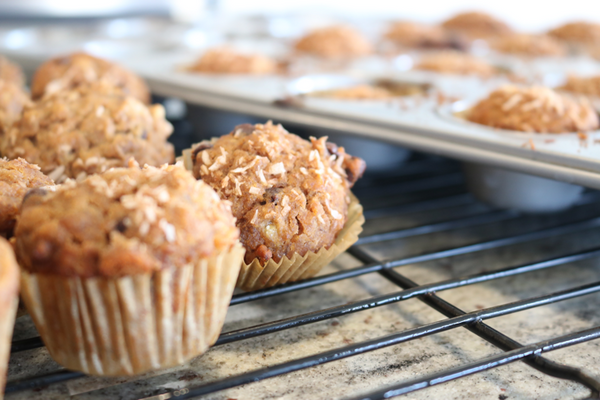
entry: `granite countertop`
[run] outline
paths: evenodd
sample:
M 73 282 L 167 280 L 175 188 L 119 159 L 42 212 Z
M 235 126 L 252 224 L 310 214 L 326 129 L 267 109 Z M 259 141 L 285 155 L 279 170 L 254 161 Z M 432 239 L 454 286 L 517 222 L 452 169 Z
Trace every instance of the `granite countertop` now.
M 75 399 L 134 399 L 151 396 L 173 389 L 193 386 L 389 334 L 443 319 L 442 315 L 415 299 L 213 348 L 207 353 L 182 366 L 133 378 L 83 378 L 37 390 L 6 395 L 6 400 L 61 399 L 69 396 Z M 499 353 L 498 349 L 462 327 L 402 344 L 203 397 L 216 400 L 237 399 L 326 399 L 350 397 L 388 385 Z M 589 390 L 578 384 L 545 375 L 519 362 L 403 396 L 407 399 L 579 399 L 589 396 Z M 229 331 L 400 290 L 377 273 L 365 276 L 231 307 L 223 331 Z M 421 284 L 535 261 L 594 247 L 600 240 L 600 229 L 591 229 L 580 233 L 399 268 L 400 272 Z M 438 293 L 467 312 L 600 280 L 600 260 L 592 260 Z M 524 344 L 600 325 L 600 293 L 579 298 L 487 321 L 490 325 Z M 522 232 L 561 221 L 561 216 L 543 216 L 410 238 L 367 247 L 374 256 L 388 258 L 422 253 Z M 546 354 L 549 359 L 580 367 L 593 377 L 600 379 L 600 340 Z M 9 381 L 55 370 L 60 367 L 51 360 L 44 348 L 16 354 L 10 359 Z M 431 212 L 369 221 L 365 228 L 366 233 L 423 223 L 439 217 Z M 322 273 L 361 265 L 352 256 L 344 253 Z M 15 336 L 20 339 L 36 335 L 27 316 L 19 320 Z M 570 214 L 568 218 L 578 218 L 593 214 L 592 205 Z M 446 211 L 446 217 L 465 214 L 467 208 L 455 207 Z

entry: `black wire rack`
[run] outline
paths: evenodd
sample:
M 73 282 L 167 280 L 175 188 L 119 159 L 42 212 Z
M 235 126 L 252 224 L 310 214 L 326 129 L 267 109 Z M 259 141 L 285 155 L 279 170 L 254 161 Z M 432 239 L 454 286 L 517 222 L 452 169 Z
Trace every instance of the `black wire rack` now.
M 486 250 L 504 248 L 576 233 L 600 227 L 600 210 L 580 216 L 577 212 L 562 213 L 569 218 L 556 218 L 541 229 L 529 230 L 506 236 L 400 258 L 381 260 L 368 251 L 368 245 L 382 245 L 398 239 L 436 234 L 450 235 L 457 230 L 472 227 L 484 227 L 508 221 L 523 221 L 529 217 L 510 211 L 496 210 L 481 206 L 465 190 L 458 164 L 452 161 L 420 156 L 395 172 L 384 176 L 367 176 L 354 190 L 364 206 L 367 221 L 392 216 L 431 212 L 457 206 L 472 207 L 475 211 L 468 214 L 386 232 L 369 231 L 347 252 L 364 264 L 302 281 L 255 292 L 237 294 L 232 298 L 231 307 L 370 274 L 378 274 L 398 287 L 397 291 L 333 307 L 237 330 L 222 333 L 215 346 L 223 345 L 348 315 L 415 298 L 444 315 L 445 319 L 396 332 L 385 336 L 363 341 L 200 385 L 160 393 L 144 398 L 153 400 L 193 398 L 252 383 L 403 343 L 447 331 L 464 328 L 500 349 L 499 353 L 428 375 L 421 375 L 411 380 L 398 382 L 387 387 L 374 387 L 371 392 L 353 398 L 360 399 L 384 399 L 412 392 L 520 361 L 547 375 L 577 382 L 589 388 L 589 398 L 599 398 L 600 382 L 580 369 L 548 360 L 543 354 L 600 338 L 600 326 L 572 332 L 543 341 L 524 345 L 486 324 L 487 320 L 600 292 L 600 282 L 594 282 L 487 308 L 466 312 L 437 295 L 441 292 L 558 267 L 563 268 L 580 261 L 600 258 L 600 246 L 519 265 L 457 277 L 421 285 L 404 275 L 399 267 L 466 255 Z M 6 389 L 7 395 L 33 389 L 39 390 L 51 385 L 80 378 L 83 374 L 66 370 L 60 370 L 9 382 Z M 44 346 L 39 338 L 13 341 L 11 353 L 27 351 Z M 585 207 L 594 209 L 600 202 L 600 194 L 587 191 L 574 209 Z

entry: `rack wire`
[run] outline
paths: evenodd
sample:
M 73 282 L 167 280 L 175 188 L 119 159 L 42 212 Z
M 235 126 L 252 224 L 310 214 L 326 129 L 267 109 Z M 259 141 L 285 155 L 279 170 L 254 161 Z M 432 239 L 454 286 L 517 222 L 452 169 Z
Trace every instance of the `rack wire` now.
M 600 246 L 568 254 L 563 254 L 538 261 L 422 284 L 413 281 L 399 271 L 399 267 L 455 257 L 492 249 L 505 248 L 539 240 L 577 233 L 600 227 L 600 211 L 580 217 L 576 212 L 566 213 L 548 226 L 507 236 L 400 258 L 380 260 L 368 250 L 368 245 L 381 245 L 399 239 L 436 234 L 450 234 L 459 229 L 486 226 L 508 221 L 522 221 L 529 217 L 514 212 L 490 209 L 480 205 L 465 191 L 457 164 L 447 160 L 420 157 L 391 175 L 366 177 L 355 192 L 364 206 L 367 220 L 420 213 L 466 205 L 469 212 L 464 215 L 386 232 L 374 231 L 366 233 L 348 252 L 363 265 L 298 282 L 254 292 L 237 294 L 232 298 L 231 307 L 371 274 L 378 274 L 398 287 L 397 291 L 329 308 L 245 328 L 222 333 L 215 346 L 223 345 L 348 315 L 411 299 L 417 299 L 445 316 L 442 320 L 300 358 L 200 385 L 155 394 L 144 399 L 153 400 L 194 398 L 366 353 L 447 331 L 464 328 L 500 349 L 500 353 L 431 374 L 379 388 L 354 399 L 384 399 L 412 392 L 520 361 L 548 375 L 577 382 L 588 388 L 592 398 L 600 397 L 600 382 L 580 369 L 548 360 L 543 354 L 600 338 L 600 326 L 573 332 L 543 341 L 525 345 L 486 324 L 486 320 L 556 303 L 600 292 L 600 282 L 594 282 L 467 313 L 437 295 L 441 292 L 558 267 L 564 268 L 576 262 L 600 258 Z M 47 386 L 80 378 L 83 374 L 65 369 L 8 382 L 6 394 L 34 389 L 40 390 Z M 13 342 L 11 352 L 17 353 L 42 347 L 43 343 L 38 337 Z M 587 192 L 575 207 L 592 207 L 600 202 L 600 195 L 596 192 Z

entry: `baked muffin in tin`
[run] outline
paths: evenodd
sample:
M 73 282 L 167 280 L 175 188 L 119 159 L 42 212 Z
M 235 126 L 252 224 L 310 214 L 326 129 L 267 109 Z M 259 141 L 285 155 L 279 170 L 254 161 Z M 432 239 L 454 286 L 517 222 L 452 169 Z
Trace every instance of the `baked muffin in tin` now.
M 485 39 L 497 37 L 503 35 L 512 33 L 512 29 L 504 22 L 499 20 L 488 14 L 480 12 L 466 12 L 458 14 L 448 19 L 441 24 L 442 27 L 451 31 L 459 33 L 473 39 Z
M 371 45 L 367 39 L 358 31 L 348 26 L 338 25 L 317 29 L 307 34 L 295 43 L 295 49 L 298 53 L 329 60 L 350 59 L 369 55 L 373 50 Z
M 11 236 L 21 204 L 29 190 L 33 189 L 42 190 L 50 190 L 54 187 L 54 182 L 40 171 L 39 167 L 28 163 L 21 158 L 10 161 L 9 160 L 0 158 L 0 236 L 9 237 Z
M 10 61 L 6 58 L 0 55 L 0 80 L 7 81 L 13 83 L 19 87 L 23 87 L 25 84 L 25 77 L 23 72 L 21 68 L 16 64 Z
M 552 37 L 547 35 L 516 34 L 502 36 L 491 41 L 491 47 L 501 53 L 532 57 L 559 57 L 567 55 L 566 48 L 558 41 Z
M 408 21 L 398 21 L 391 24 L 384 36 L 384 39 L 394 44 L 399 48 L 412 49 L 445 49 L 466 50 L 468 46 L 465 40 L 459 35 L 450 32 L 439 26 L 434 26 Z
M 498 70 L 493 66 L 485 61 L 469 54 L 453 51 L 441 51 L 422 55 L 416 64 L 414 69 L 430 71 L 443 74 L 462 75 L 471 75 L 483 78 L 489 78 L 497 74 Z
M 51 177 L 55 182 L 60 183 L 67 178 L 81 179 L 88 175 L 105 171 L 110 168 L 126 166 L 130 158 L 134 158 L 142 165 L 146 164 L 156 166 L 172 162 L 174 158 L 173 146 L 166 141 L 172 130 L 172 126 L 166 121 L 164 109 L 161 105 L 147 106 L 131 96 L 124 96 L 119 89 L 103 82 L 54 93 L 25 108 L 21 119 L 3 136 L 0 148 L 2 154 L 11 159 L 21 157 L 31 163 L 39 165 L 41 171 Z
M 588 131 L 598 129 L 599 125 L 598 115 L 588 100 L 584 98 L 573 97 L 559 93 L 549 88 L 540 86 L 528 87 L 521 87 L 513 85 L 506 85 L 494 91 L 486 98 L 482 100 L 466 112 L 465 116 L 467 120 L 484 125 L 497 128 L 524 132 L 541 133 L 562 133 Z
M 71 180 L 57 188 L 55 192 L 34 192 L 25 199 L 15 233 L 15 248 L 22 270 L 22 297 L 51 356 L 65 367 L 90 374 L 110 376 L 132 375 L 177 365 L 204 352 L 218 338 L 238 275 L 244 251 L 238 241 L 239 234 L 229 204 L 221 200 L 210 186 L 196 180 L 182 166 L 146 167 L 141 169 L 133 160 L 128 168 L 116 168 L 78 182 Z
M 277 62 L 265 56 L 258 54 L 246 54 L 240 53 L 228 48 L 223 47 L 221 48 L 215 48 L 207 50 L 195 63 L 188 67 L 188 71 L 192 72 L 222 74 L 241 74 L 260 75 L 277 73 L 279 67 Z
M 150 93 L 145 81 L 132 72 L 112 62 L 81 52 L 77 52 L 64 56 L 56 57 L 45 62 L 36 70 L 31 83 L 31 94 L 33 99 L 37 100 L 47 95 L 63 90 L 73 89 L 81 85 L 99 82 L 104 82 L 110 85 L 121 89 L 125 95 L 132 96 L 147 105 L 150 101 Z

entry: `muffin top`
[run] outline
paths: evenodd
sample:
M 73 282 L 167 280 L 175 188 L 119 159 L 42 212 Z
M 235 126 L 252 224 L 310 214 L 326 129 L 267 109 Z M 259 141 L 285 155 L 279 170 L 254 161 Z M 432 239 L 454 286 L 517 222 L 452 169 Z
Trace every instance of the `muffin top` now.
M 372 47 L 365 37 L 359 32 L 348 26 L 332 26 L 315 30 L 300 39 L 295 45 L 295 49 L 300 52 L 327 59 L 339 59 L 359 57 L 367 55 L 372 52 Z
M 483 78 L 489 78 L 497 73 L 496 69 L 491 65 L 486 62 L 471 55 L 453 51 L 444 51 L 423 55 L 415 67 L 416 69 L 425 70 L 446 74 L 467 75 L 476 75 Z
M 42 173 L 38 166 L 29 164 L 24 160 L 19 158 L 15 160 L 9 161 L 5 159 L 0 159 L 0 234 L 7 236 L 11 234 L 18 213 L 22 202 L 27 192 L 31 189 L 43 187 L 53 186 L 54 182 Z
M 25 83 L 25 77 L 21 69 L 18 65 L 11 62 L 3 56 L 0 56 L 0 80 L 8 81 L 14 84 L 19 87 L 23 87 Z
M 22 110 L 26 106 L 31 105 L 31 101 L 28 94 L 26 93 L 21 84 L 5 79 L 0 79 L 0 136 L 11 127 L 12 123 L 20 118 Z
M 600 76 L 584 77 L 573 76 L 569 76 L 566 83 L 562 86 L 557 89 L 562 90 L 574 93 L 582 94 L 587 96 L 600 97 Z
M 505 23 L 485 13 L 477 12 L 464 12 L 466 13 L 461 13 L 443 22 L 442 27 L 452 31 L 459 32 L 473 39 L 488 38 L 507 34 L 512 32 L 511 28 Z
M 15 301 L 18 295 L 19 287 L 19 268 L 15 259 L 13 249 L 9 243 L 4 238 L 0 237 L 0 304 L 6 306 L 8 302 Z
M 571 22 L 558 27 L 548 32 L 549 35 L 557 39 L 569 42 L 594 45 L 600 42 L 600 24 L 587 22 Z
M 498 51 L 503 53 L 527 56 L 564 56 L 566 53 L 565 48 L 556 40 L 553 37 L 545 35 L 517 34 L 513 34 L 500 37 L 492 41 L 491 47 Z
M 409 48 L 436 49 L 442 49 L 446 48 L 450 49 L 463 50 L 466 48 L 466 44 L 456 35 L 451 34 L 444 29 L 438 26 L 434 26 L 407 21 L 399 21 L 393 23 L 385 34 L 385 38 L 399 46 Z
M 467 112 L 466 117 L 470 121 L 493 127 L 526 132 L 549 133 L 561 133 L 587 131 L 597 129 L 599 125 L 597 114 L 587 99 L 564 96 L 547 87 L 520 87 L 512 85 L 506 85 L 491 93 L 488 98 L 482 100 Z
M 270 123 L 238 126 L 233 132 L 213 141 L 201 143 L 192 148 L 191 155 L 194 175 L 214 188 L 222 198 L 232 202 L 232 210 L 240 230 L 242 244 L 246 247 L 246 263 L 258 258 L 262 265 L 271 259 L 278 263 L 285 255 L 289 258 L 296 252 L 303 256 L 309 251 L 315 252 L 324 247 L 329 248 L 346 222 L 351 185 L 361 176 L 365 168 L 364 161 L 346 154 L 344 149 L 327 142 L 325 137 L 308 141 L 287 132 L 282 126 Z
M 71 89 L 83 84 L 98 82 L 103 82 L 121 89 L 125 95 L 131 95 L 147 105 L 150 101 L 149 89 L 141 78 L 128 70 L 114 63 L 83 53 L 78 52 L 69 55 L 51 59 L 42 64 L 34 74 L 31 84 L 31 95 L 34 100 L 40 99 L 46 95 L 55 93 L 62 90 Z
M 239 234 L 228 203 L 220 200 L 214 190 L 202 182 L 196 180 L 180 165 L 164 166 L 160 168 L 146 166 L 142 170 L 135 162 L 131 162 L 129 168 L 116 168 L 99 175 L 93 175 L 80 182 L 70 180 L 57 188 L 55 192 L 36 191 L 27 196 L 15 232 L 16 253 L 22 267 L 33 273 L 45 273 L 66 276 L 92 277 L 97 276 L 112 277 L 150 272 L 171 267 L 181 267 L 230 249 L 237 241 Z
M 267 57 L 257 54 L 250 55 L 238 53 L 228 48 L 214 48 L 206 51 L 193 65 L 189 67 L 189 71 L 195 72 L 210 73 L 241 74 L 273 74 L 277 72 L 278 66 L 275 61 Z
M 132 157 L 142 165 L 146 164 L 157 166 L 172 162 L 174 157 L 173 146 L 165 141 L 172 131 L 172 127 L 165 119 L 164 110 L 161 105 L 146 106 L 137 99 L 123 95 L 120 91 L 104 83 L 87 86 L 80 86 L 72 90 L 58 92 L 26 107 L 20 120 L 4 135 L 0 149 L 5 156 L 12 159 L 20 157 L 40 166 L 43 172 L 59 183 L 68 178 L 82 179 L 87 175 L 104 171 L 112 167 L 122 167 L 127 165 L 128 160 Z

